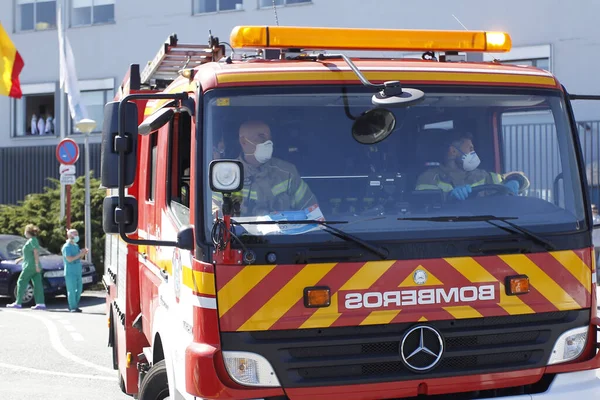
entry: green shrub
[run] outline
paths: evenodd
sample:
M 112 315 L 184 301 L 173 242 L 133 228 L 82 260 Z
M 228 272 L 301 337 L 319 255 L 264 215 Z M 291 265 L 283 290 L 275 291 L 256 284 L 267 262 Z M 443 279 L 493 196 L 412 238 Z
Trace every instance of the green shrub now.
M 39 241 L 41 245 L 54 253 L 60 254 L 61 248 L 66 239 L 66 218 L 60 221 L 60 182 L 52 178 L 48 178 L 50 185 L 45 187 L 43 193 L 28 194 L 25 199 L 17 205 L 0 205 L 0 233 L 23 236 L 25 226 L 30 223 L 37 225 L 40 229 Z M 104 240 L 105 236 L 102 226 L 102 203 L 106 193 L 105 189 L 100 189 L 100 180 L 93 177 L 94 172 L 90 171 L 90 197 L 92 244 L 92 261 L 96 267 L 97 272 L 101 276 L 104 271 Z M 79 244 L 82 249 L 85 245 L 85 178 L 81 175 L 71 187 L 71 227 L 78 230 L 81 238 Z

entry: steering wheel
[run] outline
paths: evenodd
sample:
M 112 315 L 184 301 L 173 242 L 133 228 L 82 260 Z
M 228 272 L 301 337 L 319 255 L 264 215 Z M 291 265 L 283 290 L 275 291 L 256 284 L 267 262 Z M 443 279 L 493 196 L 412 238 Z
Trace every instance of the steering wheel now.
M 489 191 L 495 192 L 494 195 L 514 195 L 510 189 L 507 186 L 499 184 L 483 184 L 485 185 L 480 185 L 472 187 L 472 191 L 468 198 L 474 198 L 477 194 L 482 192 Z

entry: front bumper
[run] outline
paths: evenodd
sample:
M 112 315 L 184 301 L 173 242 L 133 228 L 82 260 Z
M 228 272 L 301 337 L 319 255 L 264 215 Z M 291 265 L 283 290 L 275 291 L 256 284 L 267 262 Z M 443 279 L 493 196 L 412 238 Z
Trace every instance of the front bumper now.
M 57 295 L 66 293 L 66 285 L 64 276 L 58 277 L 43 277 L 44 285 L 44 290 L 46 294 Z M 98 282 L 98 278 L 95 272 L 82 275 L 83 286 L 84 290 Z
M 600 398 L 600 370 L 589 370 L 585 371 L 566 373 L 557 375 L 546 392 L 538 394 L 528 395 L 513 396 L 501 398 L 501 400 L 556 400 L 574 399 L 581 400 L 594 400 Z

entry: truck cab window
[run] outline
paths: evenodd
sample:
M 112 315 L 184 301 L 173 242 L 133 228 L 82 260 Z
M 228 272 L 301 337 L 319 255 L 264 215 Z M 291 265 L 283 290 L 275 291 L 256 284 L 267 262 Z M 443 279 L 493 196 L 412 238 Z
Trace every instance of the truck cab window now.
M 148 201 L 154 201 L 156 192 L 156 181 L 157 159 L 158 155 L 157 148 L 158 150 L 157 141 L 158 132 L 153 132 L 150 136 L 150 153 L 149 155 L 150 159 L 149 165 L 151 169 L 150 174 L 148 174 L 150 181 L 148 185 L 147 198 Z
M 186 112 L 175 116 L 171 124 L 171 132 L 169 146 L 169 183 L 167 187 L 167 194 L 171 208 L 178 220 L 183 223 L 189 223 L 190 192 L 191 140 L 191 118 Z

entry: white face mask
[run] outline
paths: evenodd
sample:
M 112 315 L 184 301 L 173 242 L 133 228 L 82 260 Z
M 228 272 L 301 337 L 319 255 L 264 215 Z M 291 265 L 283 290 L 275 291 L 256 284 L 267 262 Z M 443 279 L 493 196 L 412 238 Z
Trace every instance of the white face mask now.
M 273 151 L 273 141 L 269 140 L 263 143 L 257 144 L 254 154 L 253 154 L 257 161 L 261 163 L 265 163 L 271 159 Z M 249 142 L 253 144 L 250 140 Z
M 472 171 L 478 167 L 480 163 L 480 160 L 476 152 L 472 151 L 471 153 L 465 154 L 461 157 L 463 169 L 468 172 Z

